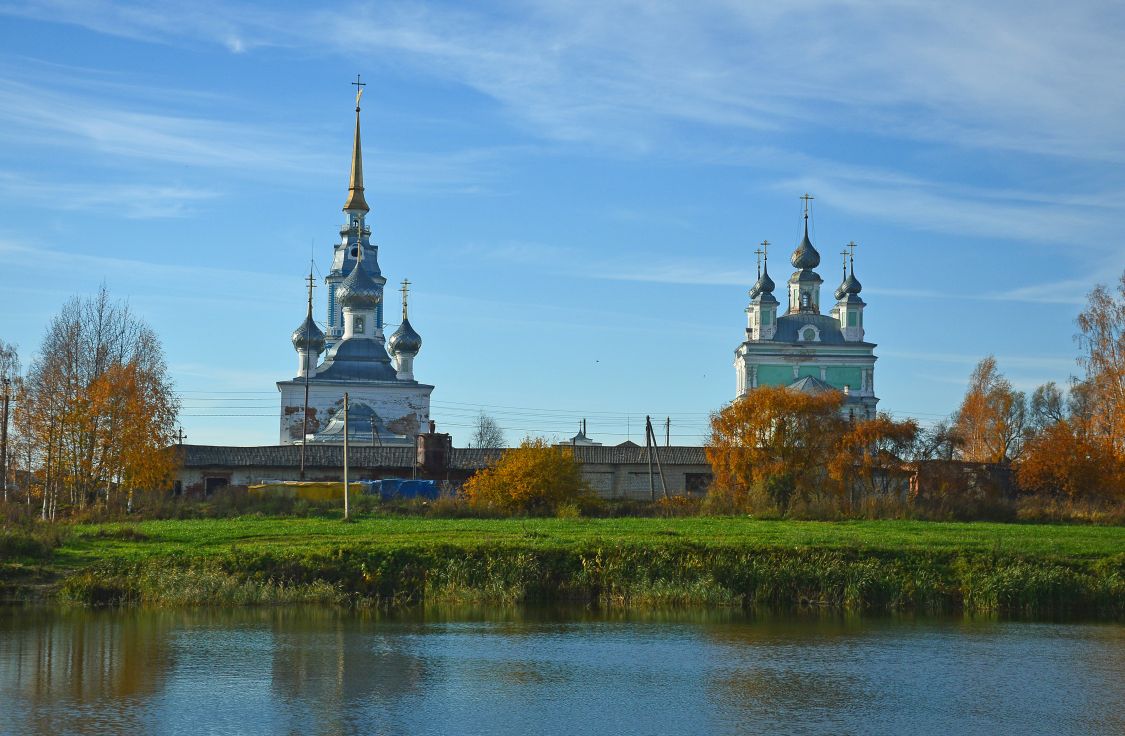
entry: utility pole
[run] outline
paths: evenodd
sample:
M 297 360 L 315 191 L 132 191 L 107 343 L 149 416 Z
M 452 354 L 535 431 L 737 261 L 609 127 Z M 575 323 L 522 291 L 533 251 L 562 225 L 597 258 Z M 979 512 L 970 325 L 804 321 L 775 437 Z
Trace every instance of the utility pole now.
M 650 502 L 655 502 L 655 491 L 653 475 L 653 452 L 651 436 L 651 420 L 649 416 L 646 416 L 646 422 L 645 437 L 648 466 L 648 477 L 650 497 Z
M 349 520 L 349 479 L 348 456 L 348 436 L 349 432 L 348 427 L 349 395 L 345 391 L 344 395 L 343 414 L 344 412 L 343 428 L 344 437 L 343 450 L 343 477 L 344 519 Z
M 175 436 L 176 436 L 178 445 L 182 446 L 187 436 L 183 431 L 182 427 L 179 427 L 177 432 Z
M 8 503 L 7 466 L 7 444 L 10 398 L 10 379 L 5 375 L 2 380 L 3 387 L 2 408 L 2 418 L 0 418 L 0 489 L 2 489 L 4 502 Z
M 670 426 L 671 424 L 670 417 L 666 417 L 665 428 L 666 442 L 665 446 L 668 447 L 670 446 Z
M 650 500 L 655 502 L 655 494 L 652 470 L 652 463 L 654 456 L 656 463 L 658 472 L 660 477 L 662 493 L 665 499 L 669 498 L 666 484 L 666 480 L 663 471 L 658 451 L 656 450 L 657 442 L 650 417 L 646 415 L 646 446 L 648 449 Z
M 306 458 L 305 447 L 307 443 L 308 427 L 309 386 L 311 334 L 309 322 L 312 318 L 312 306 L 313 290 L 315 283 L 313 276 L 313 264 L 310 258 L 310 271 L 307 280 L 308 292 L 307 319 L 305 325 L 305 350 L 303 371 L 304 375 L 304 399 L 302 425 L 302 435 L 300 445 L 300 457 L 299 480 L 305 481 L 305 468 Z M 312 361 L 314 366 L 316 361 Z

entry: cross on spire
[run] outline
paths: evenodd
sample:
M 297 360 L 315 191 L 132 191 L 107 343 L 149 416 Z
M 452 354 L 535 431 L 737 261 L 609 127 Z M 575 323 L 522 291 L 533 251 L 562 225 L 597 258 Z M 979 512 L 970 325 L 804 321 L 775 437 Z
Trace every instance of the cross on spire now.
M 763 240 L 761 243 L 762 248 L 763 260 L 763 264 L 768 264 L 768 247 L 771 243 L 767 240 Z
M 854 272 L 854 257 L 855 249 L 860 245 L 853 240 L 848 243 L 846 247 L 849 251 L 849 264 L 852 271 Z
M 401 284 L 400 290 L 402 294 L 402 315 L 404 322 L 407 318 L 407 311 L 408 293 L 410 284 L 409 280 L 404 278 Z
M 807 192 L 800 197 L 803 201 L 803 216 L 806 221 L 808 220 L 809 210 L 809 202 L 815 198 Z
M 313 276 L 312 264 L 310 261 L 310 270 L 308 275 L 305 280 L 307 285 L 308 303 L 308 314 L 311 318 L 312 312 L 313 290 L 315 287 L 315 280 Z
M 847 272 L 848 262 L 849 250 L 846 246 L 840 253 L 843 258 L 843 270 L 846 277 Z
M 757 266 L 758 278 L 760 279 L 761 275 L 762 259 L 762 255 L 764 254 L 764 250 L 761 248 L 757 248 L 754 252 L 757 257 Z
M 363 87 L 365 87 L 366 83 L 361 82 L 361 76 L 357 73 L 356 81 L 351 83 L 353 85 L 357 87 L 356 100 L 356 112 L 360 112 L 360 101 L 363 91 Z

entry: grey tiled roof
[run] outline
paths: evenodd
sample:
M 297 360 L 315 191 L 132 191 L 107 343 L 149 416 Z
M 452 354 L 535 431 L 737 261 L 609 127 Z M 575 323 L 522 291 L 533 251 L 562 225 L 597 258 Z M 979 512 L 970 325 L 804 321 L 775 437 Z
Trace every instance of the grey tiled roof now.
M 772 341 L 779 342 L 800 343 L 811 347 L 819 344 L 875 347 L 871 344 L 857 341 L 850 342 L 845 340 L 838 321 L 829 315 L 819 314 L 799 313 L 779 316 L 776 321 L 776 331 Z M 806 325 L 815 326 L 819 331 L 820 342 L 807 342 L 799 340 L 799 330 Z
M 180 448 L 185 468 L 249 467 L 299 467 L 300 449 L 298 445 L 240 447 L 197 445 L 184 445 Z M 349 449 L 349 465 L 355 467 L 386 468 L 411 468 L 415 450 L 411 447 L 372 447 L 351 445 Z M 635 464 L 648 463 L 645 447 L 579 446 L 573 449 L 579 462 L 594 464 Z M 451 469 L 470 470 L 486 467 L 498 458 L 502 450 L 486 448 L 453 448 L 451 460 Z M 703 465 L 707 463 L 703 447 L 676 446 L 657 448 L 660 462 L 666 465 Z M 342 463 L 342 445 L 307 445 L 306 450 L 306 467 L 340 467 Z

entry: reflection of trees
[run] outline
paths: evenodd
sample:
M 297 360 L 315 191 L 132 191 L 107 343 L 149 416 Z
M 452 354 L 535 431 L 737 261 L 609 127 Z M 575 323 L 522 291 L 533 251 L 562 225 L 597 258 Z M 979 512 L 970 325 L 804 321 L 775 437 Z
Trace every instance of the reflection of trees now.
M 420 657 L 404 648 L 409 642 L 401 626 L 396 626 L 394 637 L 380 636 L 377 617 L 360 616 L 333 609 L 278 609 L 269 612 L 273 632 L 271 690 L 276 697 L 296 706 L 290 726 L 294 732 L 340 733 L 351 732 L 356 718 L 369 714 L 368 708 L 393 705 L 420 691 L 425 677 L 425 664 Z
M 854 659 L 870 639 L 886 635 L 886 628 L 896 626 L 893 619 L 862 619 L 856 615 L 824 610 L 757 614 L 747 613 L 728 622 L 716 623 L 701 628 L 716 664 L 706 680 L 711 699 L 725 704 L 741 723 L 752 724 L 764 731 L 797 731 L 812 724 L 830 723 L 835 716 L 844 713 L 855 714 L 876 699 L 867 675 Z
M 36 612 L 16 608 L 0 620 L 0 700 L 7 705 L 7 723 L 16 733 L 75 734 L 103 734 L 109 731 L 143 731 L 137 711 L 129 705 L 161 691 L 171 666 L 171 654 L 167 636 L 172 623 L 168 614 L 126 612 L 54 611 Z M 101 717 L 91 720 L 83 707 L 97 701 Z

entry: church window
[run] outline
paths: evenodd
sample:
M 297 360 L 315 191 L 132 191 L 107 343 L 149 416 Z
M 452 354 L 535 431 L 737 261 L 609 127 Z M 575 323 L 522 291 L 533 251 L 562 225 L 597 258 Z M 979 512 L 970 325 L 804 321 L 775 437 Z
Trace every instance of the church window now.
M 365 326 L 363 317 L 358 315 L 353 315 L 353 334 L 363 334 Z
M 771 324 L 771 319 L 772 313 L 767 309 L 762 312 L 761 320 L 761 324 L 765 326 Z
M 810 303 L 809 300 L 809 295 L 810 294 L 806 293 L 801 294 L 800 302 L 802 307 L 808 307 Z
M 853 310 L 848 310 L 848 326 L 853 327 L 857 326 L 857 311 Z

